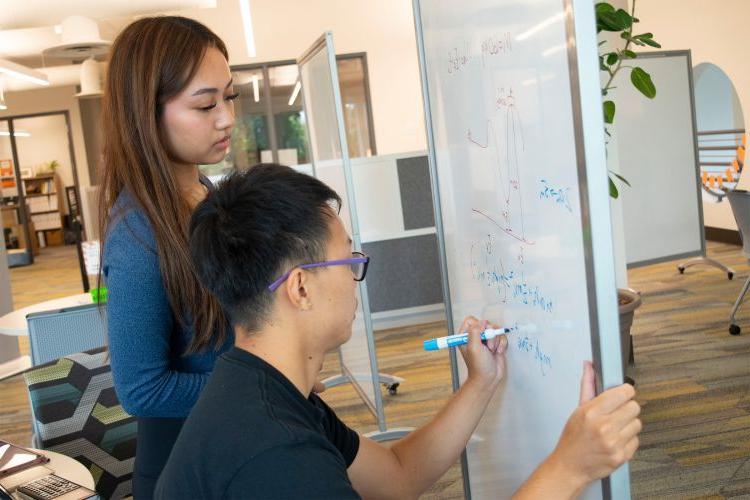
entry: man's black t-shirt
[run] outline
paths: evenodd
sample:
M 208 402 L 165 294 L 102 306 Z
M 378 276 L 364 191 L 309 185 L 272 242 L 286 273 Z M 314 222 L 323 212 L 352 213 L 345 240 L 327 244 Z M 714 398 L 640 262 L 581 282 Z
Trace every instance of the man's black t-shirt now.
M 284 375 L 263 360 L 235 346 L 220 357 L 201 396 L 184 425 L 157 485 L 155 497 L 161 499 L 201 498 L 205 499 L 244 498 L 271 499 L 275 498 L 340 499 L 360 498 L 349 481 L 347 469 L 355 459 L 359 446 L 359 436 L 339 420 L 333 411 L 315 394 L 306 399 Z

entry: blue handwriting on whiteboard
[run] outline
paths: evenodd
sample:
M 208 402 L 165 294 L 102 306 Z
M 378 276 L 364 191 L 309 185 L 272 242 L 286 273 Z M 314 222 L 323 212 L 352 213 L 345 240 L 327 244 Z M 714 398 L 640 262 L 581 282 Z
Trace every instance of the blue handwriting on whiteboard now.
M 535 360 L 539 365 L 542 375 L 546 376 L 552 365 L 551 357 L 544 352 L 540 346 L 538 338 L 533 341 L 527 336 L 522 336 L 516 342 L 516 346 L 519 351 L 523 353 L 533 354 Z
M 552 313 L 554 309 L 554 303 L 552 299 L 544 294 L 539 286 L 528 284 L 523 272 L 519 273 L 512 269 L 506 269 L 501 257 L 493 254 L 493 237 L 488 237 L 487 241 L 474 243 L 471 248 L 471 263 L 473 279 L 496 291 L 503 303 L 511 299 L 521 304 L 537 308 L 546 313 Z
M 550 186 L 546 180 L 541 179 L 542 187 L 539 193 L 539 199 L 552 199 L 556 204 L 564 206 L 569 212 L 573 212 L 569 201 L 569 195 L 568 195 L 570 188 L 557 188 Z

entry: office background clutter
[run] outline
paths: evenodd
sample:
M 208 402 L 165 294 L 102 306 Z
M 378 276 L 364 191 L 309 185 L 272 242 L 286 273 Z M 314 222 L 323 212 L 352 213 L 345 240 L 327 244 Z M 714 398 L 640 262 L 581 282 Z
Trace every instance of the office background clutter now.
M 397 378 L 382 384 L 382 409 L 389 428 L 414 427 L 426 422 L 450 396 L 452 378 L 448 352 L 423 353 L 422 340 L 447 335 L 439 240 L 430 170 L 414 10 L 410 0 L 187 0 L 49 2 L 41 0 L 0 8 L 0 204 L 4 243 L 0 249 L 0 440 L 41 448 L 39 412 L 29 394 L 38 389 L 20 374 L 34 363 L 29 338 L 38 328 L 21 313 L 80 308 L 82 316 L 92 311 L 89 289 L 96 288 L 98 163 L 101 152 L 101 80 L 106 73 L 108 44 L 137 16 L 173 13 L 203 22 L 225 41 L 237 90 L 236 123 L 227 159 L 200 169 L 216 182 L 231 169 L 246 169 L 259 162 L 276 162 L 314 173 L 297 58 L 324 32 L 332 32 L 362 249 L 373 258 L 366 282 L 375 350 L 380 372 Z M 750 214 L 733 212 L 727 192 L 749 188 L 750 174 L 744 174 L 745 115 L 750 108 L 750 74 L 743 42 L 750 6 L 745 0 L 637 0 L 638 32 L 652 32 L 663 48 L 638 47 L 636 51 L 686 51 L 693 95 L 686 94 L 685 105 L 694 107 L 695 124 L 673 123 L 689 140 L 661 144 L 639 140 L 637 123 L 618 124 L 632 115 L 623 110 L 610 128 L 609 167 L 644 182 L 657 179 L 666 200 L 673 195 L 697 213 L 690 221 L 691 254 L 668 253 L 631 267 L 627 247 L 646 248 L 629 239 L 629 212 L 644 205 L 622 203 L 642 192 L 637 183 L 619 188 L 625 200 L 611 200 L 616 286 L 635 292 L 638 304 L 630 332 L 622 333 L 623 371 L 634 382 L 643 408 L 641 446 L 629 468 L 632 498 L 741 497 L 750 493 L 750 314 L 742 306 L 742 290 L 750 270 L 740 228 Z M 350 427 L 362 433 L 384 429 L 351 383 L 329 388 L 322 396 Z M 424 498 L 464 498 L 462 467 L 457 463 Z M 649 158 L 679 159 L 679 180 L 647 172 L 662 166 Z M 75 330 L 100 328 L 91 314 L 59 330 L 59 335 L 77 335 Z M 341 375 L 340 357 L 333 352 L 324 364 L 323 377 Z M 655 151 L 638 151 L 638 164 L 621 165 L 642 142 Z M 634 111 L 648 113 L 651 101 L 627 98 Z M 670 95 L 671 87 L 653 73 L 657 96 Z M 130 424 L 126 415 L 118 414 L 107 425 L 123 430 Z M 703 262 L 677 270 L 693 256 L 706 257 Z M 615 8 L 631 9 L 627 0 L 608 0 Z M 667 153 L 667 147 L 691 148 L 696 150 Z M 688 186 L 688 190 L 670 194 L 677 186 Z M 111 474 L 109 489 L 120 480 Z M 620 85 L 630 85 L 624 72 Z M 500 7 L 513 2 L 496 0 Z

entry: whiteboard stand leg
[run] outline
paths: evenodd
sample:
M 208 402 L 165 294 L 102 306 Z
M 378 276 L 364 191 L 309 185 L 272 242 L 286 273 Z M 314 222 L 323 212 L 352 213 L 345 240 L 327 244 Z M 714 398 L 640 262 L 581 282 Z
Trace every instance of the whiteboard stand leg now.
M 365 434 L 365 437 L 377 442 L 382 442 L 396 440 L 400 439 L 404 437 L 416 429 L 412 427 L 400 427 L 398 428 L 394 428 L 383 431 L 375 431 Z
M 739 335 L 741 331 L 740 327 L 734 322 L 736 321 L 735 316 L 741 305 L 745 295 L 750 287 L 750 276 L 745 282 L 741 291 L 736 300 L 730 313 L 730 323 L 729 330 L 730 334 L 735 335 Z
M 703 256 L 690 259 L 677 266 L 680 274 L 684 274 L 684 271 L 689 267 L 697 265 L 708 265 L 719 269 L 727 273 L 728 279 L 732 281 L 734 274 L 734 270 L 727 266 L 726 266 L 716 260 Z

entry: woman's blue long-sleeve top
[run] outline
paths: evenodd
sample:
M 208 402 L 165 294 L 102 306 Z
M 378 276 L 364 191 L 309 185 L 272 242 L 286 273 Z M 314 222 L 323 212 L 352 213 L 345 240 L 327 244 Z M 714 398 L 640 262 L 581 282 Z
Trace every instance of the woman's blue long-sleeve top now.
M 233 344 L 233 335 L 230 328 L 227 332 L 227 340 L 220 350 L 210 349 L 200 353 L 183 355 L 193 336 L 192 327 L 182 328 L 174 316 L 163 285 L 153 229 L 143 211 L 138 208 L 127 193 L 122 193 L 111 211 L 112 222 L 104 243 L 103 273 L 108 292 L 107 315 L 110 357 L 116 393 L 124 409 L 132 415 L 140 417 L 186 417 L 197 400 L 204 386 L 218 356 Z

